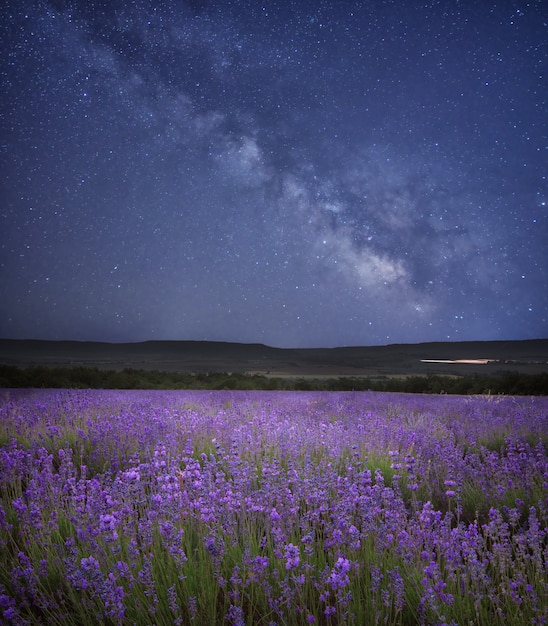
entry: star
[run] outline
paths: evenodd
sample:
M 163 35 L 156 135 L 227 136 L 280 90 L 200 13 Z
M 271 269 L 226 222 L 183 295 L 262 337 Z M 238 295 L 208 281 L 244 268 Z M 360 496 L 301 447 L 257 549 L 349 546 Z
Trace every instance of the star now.
M 122 341 L 217 338 L 224 341 L 261 342 L 280 347 L 310 347 L 454 340 L 524 339 L 547 336 L 547 247 L 548 229 L 543 68 L 546 64 L 544 13 L 540 1 L 513 8 L 462 3 L 451 7 L 394 2 L 348 3 L 164 2 L 29 2 L 10 2 L 1 26 L 2 65 L 0 267 L 3 295 L 0 307 L 1 337 Z

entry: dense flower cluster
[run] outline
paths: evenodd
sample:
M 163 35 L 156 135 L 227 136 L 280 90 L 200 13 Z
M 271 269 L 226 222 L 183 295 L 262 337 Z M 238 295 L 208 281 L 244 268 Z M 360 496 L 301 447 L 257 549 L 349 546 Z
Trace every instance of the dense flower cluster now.
M 0 622 L 8 624 L 386 624 L 546 624 L 548 584 L 548 400 L 544 398 L 441 397 L 374 393 L 70 391 L 5 391 L 0 409 Z

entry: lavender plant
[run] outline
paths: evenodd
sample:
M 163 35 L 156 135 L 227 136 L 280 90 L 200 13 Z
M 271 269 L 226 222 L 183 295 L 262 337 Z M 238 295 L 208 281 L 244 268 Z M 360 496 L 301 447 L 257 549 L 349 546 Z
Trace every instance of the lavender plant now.
M 8 624 L 198 624 L 290 624 L 546 624 L 548 620 L 548 514 L 547 399 L 539 398 L 428 396 L 366 393 L 284 392 L 40 391 L 3 393 L 0 411 L 0 622 Z

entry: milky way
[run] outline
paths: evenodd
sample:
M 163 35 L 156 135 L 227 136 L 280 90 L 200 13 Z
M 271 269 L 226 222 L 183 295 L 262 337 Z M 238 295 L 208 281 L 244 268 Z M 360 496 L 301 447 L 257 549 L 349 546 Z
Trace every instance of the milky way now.
M 11 1 L 0 25 L 2 55 L 0 276 L 1 280 L 0 337 L 121 341 L 182 339 L 260 342 L 276 346 L 323 346 L 531 338 L 548 336 L 548 215 L 546 106 L 547 14 L 544 2 L 242 2 Z

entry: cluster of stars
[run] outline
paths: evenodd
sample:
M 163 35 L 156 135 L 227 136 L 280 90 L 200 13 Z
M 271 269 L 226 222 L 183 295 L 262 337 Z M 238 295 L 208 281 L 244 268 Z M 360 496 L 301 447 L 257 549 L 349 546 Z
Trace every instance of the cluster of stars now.
M 469 339 L 544 337 L 548 329 L 545 243 L 547 239 L 546 132 L 543 71 L 546 62 L 541 1 L 517 6 L 428 3 L 403 5 L 398 2 L 344 3 L 169 2 L 153 6 L 143 1 L 36 3 L 11 2 L 2 26 L 1 209 L 0 269 L 6 297 L 0 311 L 0 336 L 123 341 L 157 338 L 259 341 L 278 346 L 324 346 Z

